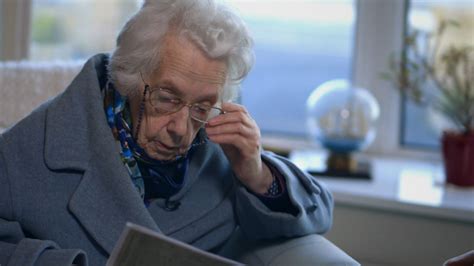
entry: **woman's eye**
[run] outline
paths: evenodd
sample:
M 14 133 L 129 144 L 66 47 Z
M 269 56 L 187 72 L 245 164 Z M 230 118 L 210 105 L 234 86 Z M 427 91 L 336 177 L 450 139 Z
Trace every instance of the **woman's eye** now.
M 180 100 L 175 98 L 167 97 L 162 97 L 161 96 L 160 101 L 169 103 L 178 104 L 180 103 Z
M 194 111 L 201 113 L 205 113 L 209 112 L 209 110 L 210 108 L 206 106 L 203 106 L 195 105 L 193 109 L 194 109 Z

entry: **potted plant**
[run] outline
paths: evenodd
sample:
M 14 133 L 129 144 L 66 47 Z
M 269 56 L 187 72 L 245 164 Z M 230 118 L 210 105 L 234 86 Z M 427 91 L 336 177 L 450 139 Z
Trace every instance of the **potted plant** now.
M 382 76 L 393 82 L 403 95 L 417 104 L 428 106 L 439 112 L 451 122 L 454 127 L 444 130 L 441 141 L 446 177 L 446 182 L 461 186 L 474 186 L 474 48 L 471 44 L 458 46 L 450 45 L 441 50 L 444 32 L 451 27 L 460 27 L 456 21 L 441 21 L 435 33 L 423 32 L 412 28 L 404 40 L 404 49 L 401 60 L 392 55 L 389 64 L 390 71 Z

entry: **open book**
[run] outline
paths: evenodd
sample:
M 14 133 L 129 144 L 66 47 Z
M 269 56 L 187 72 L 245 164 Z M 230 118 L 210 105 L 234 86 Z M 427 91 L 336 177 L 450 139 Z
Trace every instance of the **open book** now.
M 123 232 L 112 252 L 106 266 L 138 266 L 161 265 L 173 266 L 176 265 L 189 265 L 204 266 L 213 265 L 217 266 L 232 265 L 243 265 L 235 261 L 204 251 L 182 242 L 163 235 L 141 226 L 131 223 L 127 223 Z

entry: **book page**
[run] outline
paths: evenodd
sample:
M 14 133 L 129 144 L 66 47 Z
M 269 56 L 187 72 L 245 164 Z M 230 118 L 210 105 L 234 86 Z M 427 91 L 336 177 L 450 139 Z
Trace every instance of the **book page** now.
M 213 265 L 217 266 L 234 265 L 244 265 L 235 261 L 204 251 L 182 242 L 171 238 L 141 226 L 131 223 L 127 223 L 125 228 L 111 255 L 106 265 L 109 266 L 138 266 L 161 265 L 194 265 L 198 266 L 203 265 Z

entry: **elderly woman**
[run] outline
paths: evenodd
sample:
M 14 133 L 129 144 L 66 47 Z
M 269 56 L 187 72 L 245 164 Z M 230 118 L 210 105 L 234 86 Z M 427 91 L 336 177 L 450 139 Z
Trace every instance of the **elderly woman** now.
M 261 257 L 254 262 L 243 247 L 244 242 L 254 250 L 271 248 L 255 240 L 289 237 L 295 242 L 279 242 L 280 250 L 286 250 L 286 246 L 304 246 L 308 249 L 303 261 L 314 263 L 323 262 L 356 263 L 341 251 L 316 235 L 328 231 L 332 222 L 332 197 L 325 187 L 285 159 L 261 150 L 259 128 L 244 107 L 231 102 L 242 80 L 251 68 L 253 60 L 250 37 L 242 21 L 228 9 L 211 1 L 180 0 L 176 1 L 145 1 L 142 8 L 125 26 L 118 37 L 116 50 L 110 56 L 103 54 L 92 57 L 67 89 L 59 96 L 41 106 L 30 115 L 0 136 L 0 265 L 104 265 L 126 222 L 133 222 L 205 250 L 250 263 L 266 263 L 274 258 Z M 285 264 L 294 259 L 282 256 L 277 261 Z M 294 238 L 313 234 L 308 238 Z

